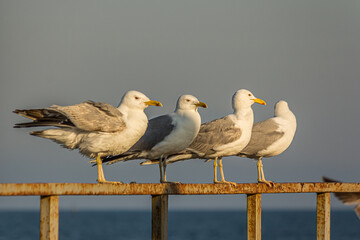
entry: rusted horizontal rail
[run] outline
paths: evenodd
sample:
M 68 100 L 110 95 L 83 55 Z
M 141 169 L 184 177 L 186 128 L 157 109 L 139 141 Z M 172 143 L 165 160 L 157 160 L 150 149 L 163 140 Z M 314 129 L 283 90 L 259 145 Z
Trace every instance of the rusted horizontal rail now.
M 330 240 L 330 192 L 360 192 L 360 183 L 321 183 L 276 183 L 273 187 L 269 187 L 265 184 L 250 183 L 238 184 L 235 186 L 228 184 L 118 184 L 67 183 L 6 183 L 0 184 L 0 196 L 40 196 L 41 209 L 40 234 L 40 240 L 57 240 L 59 231 L 58 213 L 59 211 L 59 195 L 152 195 L 152 239 L 167 240 L 167 227 L 168 195 L 204 195 L 227 194 L 247 194 L 248 230 L 248 240 L 261 240 L 261 194 L 266 193 L 317 193 L 317 240 Z
M 170 195 L 204 195 L 227 194 L 251 194 L 274 193 L 314 193 L 337 192 L 360 192 L 360 183 L 308 183 L 276 183 L 273 188 L 269 187 L 265 184 L 251 183 L 237 184 L 237 186 L 233 186 L 229 184 L 154 184 L 135 184 L 103 184 L 81 183 L 6 183 L 0 184 L 0 196 L 30 196 L 53 195 L 161 195 L 165 194 Z

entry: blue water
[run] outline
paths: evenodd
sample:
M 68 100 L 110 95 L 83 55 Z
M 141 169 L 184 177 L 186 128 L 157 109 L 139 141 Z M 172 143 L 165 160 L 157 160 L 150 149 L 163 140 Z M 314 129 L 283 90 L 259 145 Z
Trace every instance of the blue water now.
M 143 239 L 151 239 L 151 212 L 143 211 L 79 211 L 73 212 L 60 210 L 60 225 L 59 234 L 61 240 L 107 240 L 124 239 L 128 240 Z M 169 240 L 185 240 L 189 239 L 200 240 L 207 240 L 246 239 L 246 211 L 239 211 L 169 211 Z M 316 239 L 316 211 L 262 211 L 262 239 L 275 240 L 301 240 Z M 0 216 L 0 240 L 22 240 L 39 239 L 39 212 L 35 211 L 1 211 Z M 352 211 L 331 211 L 331 240 L 360 240 L 360 221 Z

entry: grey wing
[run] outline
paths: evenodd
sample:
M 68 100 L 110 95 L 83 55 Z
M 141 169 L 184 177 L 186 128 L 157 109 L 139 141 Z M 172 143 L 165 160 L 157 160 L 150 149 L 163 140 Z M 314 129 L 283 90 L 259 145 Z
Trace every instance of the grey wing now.
M 149 120 L 148 126 L 146 131 L 144 135 L 126 152 L 119 155 L 109 156 L 102 159 L 103 163 L 112 164 L 116 163 L 116 162 L 129 160 L 143 158 L 147 155 L 141 154 L 144 152 L 149 151 L 158 143 L 162 141 L 165 137 L 169 135 L 176 126 L 173 122 L 173 120 L 170 115 L 163 115 Z
M 274 119 L 267 119 L 267 120 L 254 124 L 252 131 L 252 135 L 249 144 L 243 149 L 239 155 L 241 156 L 255 158 L 260 151 L 265 149 L 281 138 L 284 134 L 284 132 L 282 132 L 278 131 L 278 125 L 275 121 Z
M 163 115 L 149 120 L 147 129 L 145 133 L 134 146 L 130 148 L 129 152 L 134 151 L 148 151 L 152 149 L 155 145 L 165 139 L 173 130 L 176 127 L 171 116 L 172 115 Z
M 205 156 L 217 152 L 213 149 L 219 146 L 224 145 L 235 141 L 241 137 L 241 128 L 236 128 L 234 122 L 227 116 L 222 118 L 209 122 L 202 124 L 199 132 L 197 136 L 187 149 L 188 151 L 196 152 L 199 156 L 203 155 Z
M 68 106 L 61 106 L 53 105 L 48 109 L 58 111 L 64 115 L 78 128 L 85 131 L 117 132 L 123 131 L 126 126 L 122 113 L 116 108 L 109 104 L 105 103 L 87 101 L 76 105 Z

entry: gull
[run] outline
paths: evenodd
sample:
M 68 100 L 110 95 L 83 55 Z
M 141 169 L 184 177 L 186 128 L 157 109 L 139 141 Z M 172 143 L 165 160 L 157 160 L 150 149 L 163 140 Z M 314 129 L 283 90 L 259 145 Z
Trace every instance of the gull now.
M 295 134 L 297 125 L 295 116 L 289 108 L 288 104 L 285 100 L 281 100 L 275 104 L 275 116 L 264 121 L 254 124 L 252 131 L 250 143 L 237 155 L 241 157 L 245 157 L 257 160 L 258 180 L 259 183 L 264 183 L 271 187 L 274 183 L 265 179 L 263 168 L 262 159 L 264 157 L 270 157 L 279 155 L 289 147 Z
M 43 130 L 30 132 L 30 135 L 50 139 L 64 147 L 70 149 L 78 149 L 81 154 L 91 158 L 96 158 L 98 170 L 98 176 L 97 181 L 100 183 L 109 183 L 104 176 L 101 159 L 102 156 L 118 154 L 125 152 L 134 144 L 138 141 L 145 132 L 147 127 L 148 121 L 147 117 L 143 110 L 150 105 L 162 106 L 161 102 L 151 100 L 141 92 L 131 90 L 124 94 L 120 103 L 117 108 L 107 103 L 88 101 L 75 105 L 67 106 L 63 106 L 53 105 L 47 108 L 35 109 L 16 110 L 13 112 L 34 121 L 31 122 L 19 123 L 14 126 L 15 128 L 36 127 L 42 127 L 46 126 L 57 127 Z
M 216 120 L 202 124 L 199 133 L 192 143 L 184 150 L 170 156 L 167 161 L 168 164 L 184 160 L 197 158 L 202 159 L 214 159 L 214 183 L 220 183 L 217 178 L 217 161 L 219 158 L 219 165 L 222 179 L 221 183 L 236 184 L 231 182 L 226 181 L 223 172 L 222 157 L 236 155 L 249 143 L 254 119 L 253 112 L 251 106 L 255 103 L 266 105 L 265 101 L 256 97 L 249 91 L 245 89 L 241 89 L 236 91 L 232 98 L 233 113 Z M 153 160 L 149 160 L 140 164 L 145 165 L 157 163 L 157 160 Z
M 166 160 L 169 155 L 176 153 L 186 148 L 195 138 L 199 131 L 201 123 L 201 117 L 197 110 L 200 107 L 207 108 L 206 104 L 200 101 L 195 97 L 191 95 L 181 95 L 178 100 L 176 108 L 174 112 L 169 114 L 160 116 L 149 120 L 149 124 L 145 134 L 141 137 L 139 141 L 126 152 L 116 156 L 110 156 L 103 158 L 103 162 L 108 162 L 109 165 L 121 161 L 126 161 L 136 159 L 159 159 L 160 177 L 160 183 L 168 183 L 166 176 Z
M 360 192 L 335 192 L 334 194 L 338 200 L 339 199 L 342 202 L 347 205 L 355 204 L 356 205 L 354 209 L 355 213 L 356 213 L 358 218 L 360 219 Z M 324 182 L 340 182 L 335 180 L 322 176 Z

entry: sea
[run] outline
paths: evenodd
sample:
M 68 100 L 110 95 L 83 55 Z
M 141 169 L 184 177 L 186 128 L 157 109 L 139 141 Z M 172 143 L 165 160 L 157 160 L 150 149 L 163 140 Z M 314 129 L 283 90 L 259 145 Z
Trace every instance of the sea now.
M 118 239 L 135 240 L 151 239 L 151 211 L 125 211 L 121 210 L 109 211 L 78 211 L 60 210 L 59 217 L 59 239 L 64 240 L 114 240 Z M 168 240 L 217 240 L 246 239 L 246 211 L 235 210 L 217 211 L 169 210 L 168 221 Z M 316 239 L 316 210 L 262 210 L 262 239 L 269 240 L 303 240 Z M 0 240 L 26 240 L 39 239 L 39 211 L 0 211 Z M 360 221 L 352 210 L 331 210 L 331 240 L 360 240 Z

